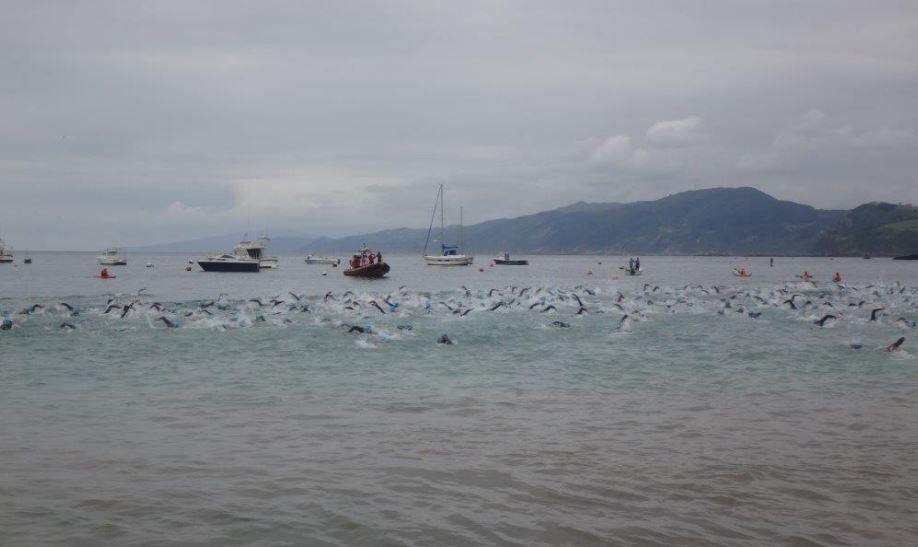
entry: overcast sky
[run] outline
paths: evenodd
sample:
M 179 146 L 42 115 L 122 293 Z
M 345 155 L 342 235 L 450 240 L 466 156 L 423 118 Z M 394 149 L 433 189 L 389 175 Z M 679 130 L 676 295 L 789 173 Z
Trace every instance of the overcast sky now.
M 833 1 L 617 2 L 471 2 L 143 1 L 0 2 L 0 235 L 18 249 L 85 249 L 164 242 L 267 228 L 270 233 L 337 235 L 398 226 L 426 226 L 438 182 L 447 184 L 447 210 L 454 218 L 463 204 L 466 223 L 539 211 L 578 201 L 626 201 L 655 198 L 697 187 L 753 185 L 778 197 L 827 208 L 847 208 L 869 200 L 918 201 L 918 2 Z

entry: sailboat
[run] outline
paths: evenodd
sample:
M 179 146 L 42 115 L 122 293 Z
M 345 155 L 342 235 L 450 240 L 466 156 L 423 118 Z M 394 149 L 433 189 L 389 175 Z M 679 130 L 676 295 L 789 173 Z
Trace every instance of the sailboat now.
M 462 213 L 460 208 L 460 245 L 446 245 L 445 240 L 444 201 L 444 187 L 441 183 L 436 197 L 424 249 L 423 257 L 427 265 L 444 266 L 467 266 L 473 263 L 474 257 L 470 255 L 465 255 L 460 252 L 462 243 Z M 428 249 L 434 221 L 438 208 L 440 213 L 440 254 L 428 254 Z

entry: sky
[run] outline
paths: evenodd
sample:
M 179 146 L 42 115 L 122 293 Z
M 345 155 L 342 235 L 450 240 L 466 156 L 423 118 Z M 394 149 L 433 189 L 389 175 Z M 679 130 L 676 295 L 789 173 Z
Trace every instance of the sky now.
M 680 191 L 721 186 L 754 186 L 777 197 L 825 208 L 848 208 L 873 200 L 918 203 L 918 2 L 848 1 L 485 1 L 163 1 L 0 2 L 0 236 L 19 249 L 86 250 L 177 241 L 238 232 L 337 236 L 393 227 L 426 227 L 438 184 L 446 184 L 447 217 L 456 222 L 462 205 L 466 224 L 546 210 L 578 201 L 627 201 L 655 199 Z

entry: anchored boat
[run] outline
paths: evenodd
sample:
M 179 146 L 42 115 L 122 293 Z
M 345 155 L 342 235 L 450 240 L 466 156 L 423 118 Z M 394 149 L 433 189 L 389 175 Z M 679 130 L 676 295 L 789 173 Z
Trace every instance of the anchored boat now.
M 264 256 L 263 252 L 269 240 L 266 236 L 255 242 L 244 239 L 235 246 L 232 253 L 225 253 L 211 256 L 204 260 L 198 261 L 198 265 L 205 271 L 212 272 L 234 272 L 257 273 L 263 268 L 277 268 L 277 258 Z
M 126 265 L 127 261 L 119 252 L 117 248 L 109 248 L 104 251 L 102 255 L 98 256 L 98 264 L 105 266 L 115 266 Z
M 260 271 L 260 265 L 258 260 L 250 258 L 246 256 L 240 256 L 236 254 L 221 254 L 211 256 L 204 260 L 198 261 L 198 265 L 205 271 L 210 272 L 239 272 L 256 273 Z
M 338 266 L 341 262 L 339 258 L 322 257 L 317 257 L 310 254 L 305 257 L 305 263 L 307 264 L 314 265 L 318 264 L 327 265 Z
M 270 257 L 264 256 L 264 251 L 270 240 L 266 235 L 255 241 L 250 241 L 245 239 L 237 244 L 233 250 L 234 254 L 240 256 L 246 256 L 251 259 L 258 260 L 260 269 L 274 269 L 278 268 L 278 259 L 275 257 Z
M 6 244 L 1 238 L 0 241 L 0 263 L 13 263 L 13 256 Z
M 520 266 L 529 265 L 528 260 L 522 259 L 511 259 L 509 253 L 505 251 L 502 258 L 495 257 L 492 260 L 495 265 L 505 265 Z
M 460 245 L 446 245 L 445 240 L 444 201 L 444 187 L 441 183 L 439 187 L 432 214 L 423 254 L 423 259 L 428 265 L 443 266 L 470 266 L 473 262 L 474 256 L 462 254 L 460 251 L 463 241 L 462 226 L 462 211 L 460 207 Z M 440 245 L 441 249 L 440 254 L 428 254 L 428 248 L 434 220 L 438 209 L 440 213 Z

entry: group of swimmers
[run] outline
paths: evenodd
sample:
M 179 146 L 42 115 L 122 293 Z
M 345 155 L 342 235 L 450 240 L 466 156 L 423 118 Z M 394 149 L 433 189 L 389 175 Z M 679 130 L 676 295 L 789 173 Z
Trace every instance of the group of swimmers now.
M 802 274 L 798 275 L 799 278 L 806 282 L 810 281 L 813 277 L 808 271 L 804 271 Z M 839 283 L 843 282 L 843 276 L 839 272 L 835 272 L 834 276 L 832 278 L 832 282 Z

